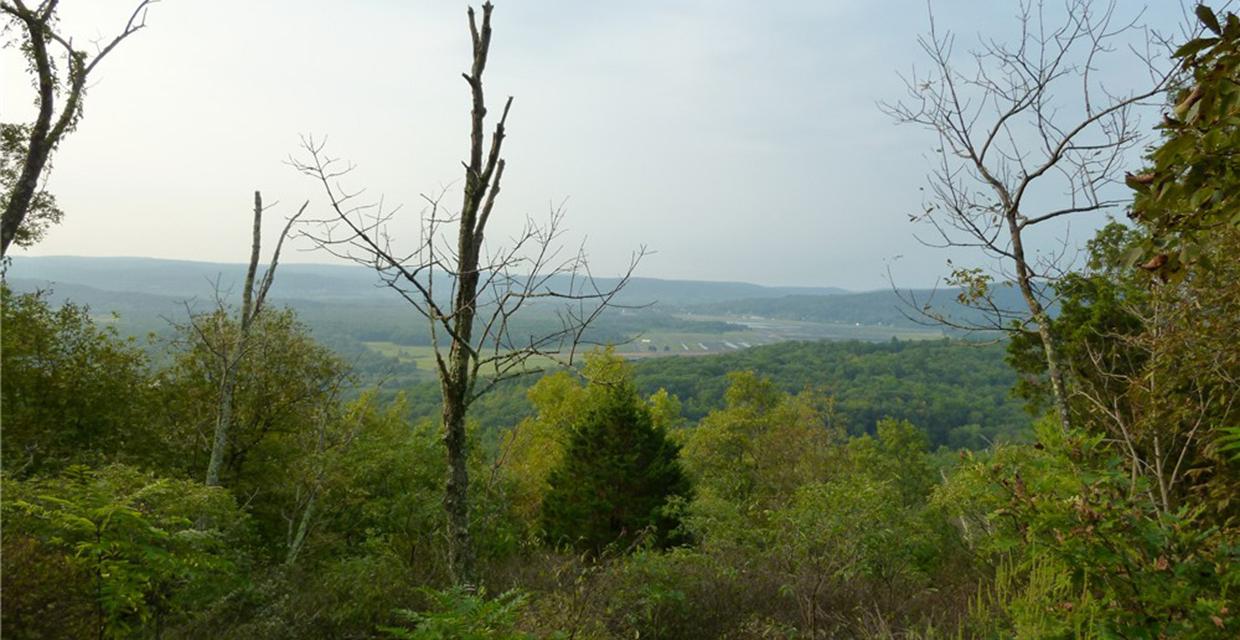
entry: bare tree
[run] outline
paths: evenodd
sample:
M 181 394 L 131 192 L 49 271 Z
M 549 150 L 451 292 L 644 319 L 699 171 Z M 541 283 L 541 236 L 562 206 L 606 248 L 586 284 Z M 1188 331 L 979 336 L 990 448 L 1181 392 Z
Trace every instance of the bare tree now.
M 291 161 L 296 168 L 319 183 L 327 199 L 331 213 L 303 234 L 325 252 L 373 268 L 382 281 L 427 320 L 443 397 L 442 416 L 448 464 L 445 492 L 450 571 L 459 584 L 476 585 L 475 557 L 470 538 L 467 459 L 466 416 L 472 403 L 501 381 L 539 371 L 553 363 L 570 365 L 588 327 L 616 299 L 645 251 L 635 253 L 623 275 L 606 287 L 595 281 L 583 250 L 566 255 L 561 245 L 563 210 L 554 209 L 545 224 L 527 220 L 524 230 L 503 247 L 494 250 L 484 241 L 506 166 L 501 151 L 512 98 L 507 99 L 488 142 L 485 130 L 487 111 L 482 81 L 491 42 L 491 2 L 483 3 L 480 26 L 471 7 L 468 14 L 473 50 L 472 68 L 464 76 L 471 95 L 471 135 L 460 210 L 453 215 L 440 206 L 444 193 L 423 197 L 426 203 L 416 244 L 398 250 L 387 225 L 400 208 L 387 208 L 382 200 L 362 203 L 359 191 L 348 191 L 340 182 L 353 168 L 325 154 L 323 145 L 311 139 L 303 140 L 305 157 Z M 534 306 L 555 308 L 556 326 L 536 335 L 515 328 L 513 322 L 520 312 Z
M 899 122 L 922 126 L 937 135 L 936 167 L 929 176 L 930 194 L 923 213 L 914 217 L 928 222 L 938 236 L 926 245 L 979 250 L 996 268 L 956 268 L 948 283 L 963 287 L 959 302 L 987 313 L 988 322 L 959 324 L 969 330 L 1036 331 L 1041 340 L 1059 420 L 1066 429 L 1071 425 L 1065 376 L 1052 328 L 1048 284 L 1065 270 L 1068 243 L 1041 255 L 1031 246 L 1030 230 L 1042 225 L 1115 209 L 1132 200 L 1123 189 L 1123 167 L 1142 140 L 1136 110 L 1167 90 L 1173 65 L 1157 63 L 1166 42 L 1137 23 L 1141 16 L 1126 21 L 1117 16 L 1117 1 L 1066 0 L 1060 20 L 1049 19 L 1043 2 L 1022 2 L 1018 16 L 1020 37 L 1013 45 L 985 39 L 959 60 L 954 35 L 938 31 L 932 13 L 929 33 L 918 40 L 930 63 L 929 70 L 906 77 L 908 99 L 882 108 Z M 1104 82 L 1101 63 L 1126 54 L 1142 68 L 1138 89 L 1115 91 Z M 994 300 L 992 284 L 997 280 L 1016 286 L 1026 307 L 1019 311 L 1004 308 Z M 926 304 L 919 310 L 935 321 L 953 324 L 954 319 Z
M 255 321 L 263 311 L 267 295 L 273 282 L 283 243 L 293 225 L 306 209 L 309 203 L 303 203 L 297 213 L 288 220 L 280 235 L 268 266 L 260 278 L 257 273 L 261 254 L 262 216 L 265 210 L 260 192 L 255 190 L 254 200 L 251 253 L 243 287 L 242 302 L 237 321 L 238 331 L 234 334 L 223 327 L 204 327 L 203 322 L 222 322 L 226 320 L 225 305 L 217 290 L 217 313 L 190 317 L 190 328 L 217 361 L 219 386 L 218 409 L 205 481 L 208 486 L 220 486 L 220 473 L 228 448 L 230 430 L 233 420 L 233 401 L 238 369 L 249 348 L 251 329 Z
M 20 47 L 35 75 L 37 115 L 32 125 L 3 123 L 3 166 L 0 173 L 4 178 L 3 191 L 4 209 L 0 223 L 0 257 L 5 256 L 15 239 L 20 244 L 37 240 L 44 226 L 59 221 L 61 214 L 52 197 L 39 188 L 52 153 L 65 135 L 74 129 L 82 116 L 82 100 L 90 73 L 124 40 L 144 27 L 148 8 L 157 0 L 140 0 L 119 34 L 109 40 L 93 42 L 93 52 L 76 47 L 72 39 L 61 32 L 58 25 L 58 0 L 45 0 L 32 7 L 22 0 L 2 0 L 0 10 L 22 32 L 23 40 Z M 33 214 L 34 220 L 26 220 Z

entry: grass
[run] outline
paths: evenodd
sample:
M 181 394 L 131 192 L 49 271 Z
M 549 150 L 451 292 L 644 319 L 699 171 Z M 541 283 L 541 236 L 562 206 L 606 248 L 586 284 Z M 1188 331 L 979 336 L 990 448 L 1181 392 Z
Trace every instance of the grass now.
M 414 363 L 418 369 L 432 371 L 434 367 L 434 352 L 431 346 L 421 346 L 401 345 L 393 342 L 381 341 L 370 341 L 361 343 L 368 348 L 382 355 L 393 358 L 404 364 Z

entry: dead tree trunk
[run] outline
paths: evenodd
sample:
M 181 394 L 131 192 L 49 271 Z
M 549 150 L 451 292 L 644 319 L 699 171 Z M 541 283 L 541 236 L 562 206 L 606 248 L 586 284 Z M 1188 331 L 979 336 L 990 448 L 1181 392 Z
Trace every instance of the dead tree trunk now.
M 256 289 L 255 282 L 261 251 L 261 235 L 263 207 L 261 192 L 255 190 L 253 217 L 251 252 L 243 288 L 242 306 L 239 314 L 237 336 L 233 344 L 228 344 L 229 338 L 224 330 L 215 331 L 213 335 L 224 343 L 212 348 L 221 362 L 220 390 L 217 416 L 205 481 L 208 486 L 220 486 L 220 472 L 229 446 L 229 434 L 233 417 L 233 401 L 238 371 L 249 346 L 251 327 L 263 308 L 269 288 L 272 284 L 282 245 L 293 224 L 306 208 L 306 204 L 288 221 L 279 238 L 270 263 Z M 205 338 L 209 333 L 199 331 L 199 335 Z
M 458 233 L 455 295 L 452 304 L 452 328 L 446 373 L 441 379 L 443 398 L 444 441 L 447 451 L 448 467 L 445 489 L 445 506 L 447 511 L 450 566 L 455 580 L 461 584 L 476 584 L 475 556 L 470 539 L 469 522 L 466 415 L 471 389 L 472 337 L 477 308 L 480 254 L 487 220 L 499 189 L 504 167 L 500 154 L 504 137 L 504 126 L 512 100 L 508 99 L 492 136 L 490 153 L 484 158 L 486 104 L 482 81 L 490 45 L 492 3 L 483 3 L 482 25 L 479 29 L 472 6 L 468 12 L 473 51 L 473 64 L 465 79 L 470 88 L 472 101 L 470 147 Z
M 508 97 L 488 143 L 485 133 L 487 110 L 482 83 L 491 41 L 491 2 L 483 5 L 480 25 L 472 7 L 468 12 L 472 51 L 472 66 L 464 76 L 471 95 L 471 127 L 461 209 L 455 217 L 440 212 L 440 198 L 424 196 L 429 206 L 422 219 L 422 234 L 411 254 L 397 251 L 386 227 L 396 210 L 385 210 L 382 201 L 358 204 L 353 201 L 361 192 L 347 192 L 339 183 L 350 167 L 340 168 L 312 138 L 303 141 L 307 159 L 292 161 L 296 168 L 319 183 L 329 202 L 332 215 L 317 221 L 322 233 L 303 233 L 326 252 L 373 268 L 383 281 L 427 320 L 443 397 L 442 416 L 448 466 L 445 493 L 449 569 L 456 584 L 472 586 L 479 582 L 470 529 L 467 417 L 472 402 L 503 380 L 543 370 L 526 365 L 533 355 L 570 365 L 587 326 L 604 311 L 628 281 L 644 251 L 636 252 L 627 269 L 612 287 L 597 287 L 583 252 L 561 259 L 557 244 L 563 214 L 556 209 L 545 227 L 531 221 L 511 245 L 485 254 L 486 228 L 498 194 L 505 165 L 501 152 L 512 98 Z M 515 335 L 509 322 L 527 303 L 538 300 L 561 302 L 559 326 L 540 335 Z M 452 292 L 446 299 L 435 296 L 435 280 L 449 278 Z M 443 226 L 457 224 L 455 243 L 442 240 Z

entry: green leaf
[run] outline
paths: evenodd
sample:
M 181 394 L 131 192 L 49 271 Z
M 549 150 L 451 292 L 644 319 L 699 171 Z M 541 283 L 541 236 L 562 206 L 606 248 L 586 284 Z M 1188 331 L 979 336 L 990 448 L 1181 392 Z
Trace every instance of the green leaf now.
M 1211 185 L 1198 190 L 1189 198 L 1189 207 L 1195 209 L 1201 206 L 1214 195 L 1215 190 Z
M 1214 33 L 1218 35 L 1222 35 L 1222 28 L 1213 10 L 1204 5 L 1197 5 L 1195 11 L 1196 15 L 1201 22 Z
M 1195 123 L 1199 117 L 1202 101 L 1198 99 L 1189 109 L 1185 117 L 1185 121 L 1189 123 Z
M 1177 58 L 1190 57 L 1203 50 L 1219 42 L 1219 38 L 1200 38 L 1189 41 L 1176 50 L 1173 56 Z
M 1222 428 L 1223 434 L 1219 439 L 1218 447 L 1220 452 L 1226 453 L 1237 452 L 1231 455 L 1229 459 L 1233 461 L 1240 461 L 1240 427 Z

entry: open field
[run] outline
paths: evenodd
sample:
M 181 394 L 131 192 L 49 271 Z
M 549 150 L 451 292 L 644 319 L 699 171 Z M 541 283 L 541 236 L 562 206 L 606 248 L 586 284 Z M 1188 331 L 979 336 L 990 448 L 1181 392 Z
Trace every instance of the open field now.
M 746 326 L 745 330 L 712 333 L 663 331 L 657 330 L 643 333 L 627 343 L 617 346 L 617 351 L 629 358 L 706 355 L 732 352 L 751 347 L 795 340 L 857 340 L 871 342 L 881 342 L 896 338 L 900 340 L 922 340 L 943 338 L 943 332 L 937 328 L 903 327 L 834 323 L 824 323 L 751 317 L 686 315 L 678 317 L 695 321 L 719 321 Z
M 687 357 L 728 353 L 753 347 L 795 340 L 857 340 L 869 342 L 885 342 L 893 338 L 911 341 L 937 339 L 944 337 L 942 330 L 929 327 L 909 327 L 813 322 L 752 317 L 685 315 L 683 319 L 697 321 L 718 321 L 745 326 L 744 330 L 717 332 L 688 332 L 657 329 L 642 333 L 615 347 L 618 353 L 629 359 L 641 359 L 655 357 Z M 414 346 L 385 341 L 362 342 L 368 348 L 385 356 L 395 358 L 403 364 L 414 364 L 421 372 L 434 372 L 433 349 L 429 346 Z M 557 363 L 548 358 L 531 360 L 529 368 L 553 367 Z
M 431 375 L 435 372 L 435 361 L 433 348 L 428 345 L 403 345 L 387 341 L 365 341 L 361 343 L 369 349 L 382 355 L 396 359 L 402 364 L 413 364 L 421 372 Z M 533 370 L 558 367 L 558 362 L 549 357 L 533 357 L 526 361 L 526 368 Z

